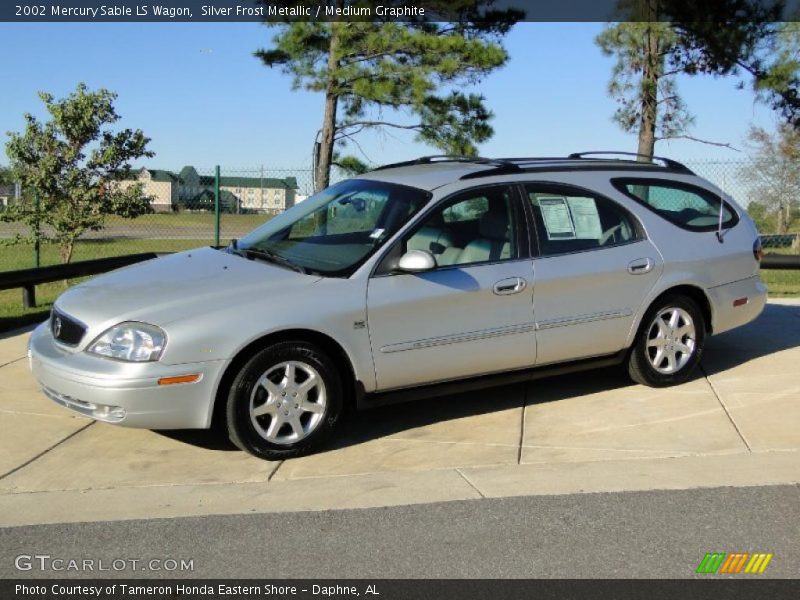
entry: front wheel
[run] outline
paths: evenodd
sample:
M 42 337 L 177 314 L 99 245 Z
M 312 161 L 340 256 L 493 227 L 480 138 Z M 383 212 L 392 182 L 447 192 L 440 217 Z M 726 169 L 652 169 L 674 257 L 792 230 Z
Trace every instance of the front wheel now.
M 330 436 L 340 417 L 342 404 L 342 386 L 334 362 L 315 346 L 304 342 L 283 342 L 271 346 L 259 352 L 243 366 L 232 382 L 226 405 L 226 421 L 230 439 L 238 447 L 261 459 L 282 459 L 306 454 Z
M 702 311 L 692 299 L 681 295 L 673 295 L 665 298 L 654 305 L 646 314 L 630 355 L 628 363 L 628 370 L 631 377 L 635 382 L 652 387 L 661 387 L 679 384 L 686 381 L 700 361 L 705 339 L 706 326 Z

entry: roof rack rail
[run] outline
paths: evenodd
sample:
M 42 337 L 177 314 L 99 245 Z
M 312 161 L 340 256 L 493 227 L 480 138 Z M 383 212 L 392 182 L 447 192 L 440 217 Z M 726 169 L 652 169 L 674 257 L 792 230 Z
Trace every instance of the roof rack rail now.
M 539 156 L 537 157 L 508 157 L 498 158 L 494 160 L 505 162 L 515 163 L 536 162 L 547 162 L 562 161 L 567 160 L 564 156 Z
M 513 163 L 500 159 L 496 159 L 474 156 L 452 155 L 432 155 L 430 156 L 424 156 L 416 159 L 394 163 L 387 164 L 376 167 L 372 171 L 401 167 L 435 163 L 436 162 L 458 162 L 479 164 L 500 167 L 517 167 Z
M 665 157 L 657 156 L 650 156 L 638 153 L 619 151 L 590 151 L 574 153 L 567 156 L 571 159 L 581 159 L 585 158 L 589 155 L 610 155 L 629 156 L 637 158 L 648 158 L 650 162 L 661 161 L 665 167 L 674 170 L 694 174 L 690 169 L 680 162 Z

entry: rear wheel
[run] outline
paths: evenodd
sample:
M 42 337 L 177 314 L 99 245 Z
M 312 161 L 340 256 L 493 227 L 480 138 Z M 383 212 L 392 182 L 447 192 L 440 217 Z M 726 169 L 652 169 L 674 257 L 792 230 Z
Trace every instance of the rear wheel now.
M 338 421 L 342 405 L 342 386 L 333 361 L 315 346 L 304 342 L 285 342 L 273 345 L 259 352 L 242 367 L 231 385 L 226 406 L 226 419 L 229 436 L 235 445 L 255 456 L 266 459 L 283 459 L 307 453 L 330 436 Z
M 681 295 L 673 295 L 663 299 L 650 308 L 643 321 L 640 330 L 629 357 L 628 370 L 632 379 L 641 384 L 654 387 L 660 387 L 679 384 L 687 380 L 700 361 L 705 339 L 706 326 L 702 311 L 691 298 Z

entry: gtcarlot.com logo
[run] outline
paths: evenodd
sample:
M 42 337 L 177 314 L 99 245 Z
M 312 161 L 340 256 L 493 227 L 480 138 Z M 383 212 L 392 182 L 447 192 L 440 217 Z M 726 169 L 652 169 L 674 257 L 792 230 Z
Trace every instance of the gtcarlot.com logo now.
M 14 566 L 19 571 L 43 571 L 60 572 L 64 571 L 77 572 L 140 571 L 194 571 L 194 559 L 152 558 L 116 558 L 110 559 L 54 557 L 50 555 L 38 554 L 31 555 L 23 554 L 15 557 Z
M 706 553 L 696 570 L 696 573 L 703 574 L 763 574 L 773 557 L 773 553 L 751 553 L 741 552 L 727 553 L 717 552 L 715 553 Z

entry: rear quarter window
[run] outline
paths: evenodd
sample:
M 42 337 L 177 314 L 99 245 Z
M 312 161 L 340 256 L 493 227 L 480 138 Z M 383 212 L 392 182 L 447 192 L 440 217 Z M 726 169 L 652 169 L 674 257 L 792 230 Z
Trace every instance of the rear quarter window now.
M 715 231 L 720 225 L 720 207 L 722 203 L 722 228 L 730 228 L 738 222 L 738 216 L 730 205 L 723 202 L 719 196 L 705 189 L 685 183 L 662 180 L 631 178 L 612 179 L 612 184 L 621 192 L 681 228 L 692 231 Z

